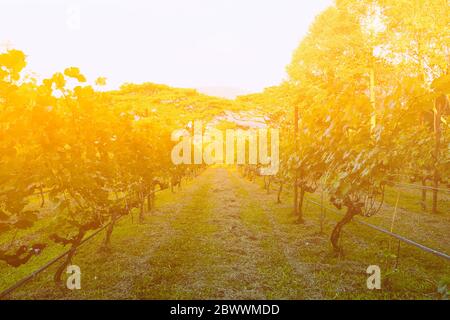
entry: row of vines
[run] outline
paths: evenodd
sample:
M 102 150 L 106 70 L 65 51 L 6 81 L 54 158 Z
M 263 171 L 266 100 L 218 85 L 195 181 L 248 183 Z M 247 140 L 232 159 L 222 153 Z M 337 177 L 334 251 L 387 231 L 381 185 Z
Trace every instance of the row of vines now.
M 379 212 L 382 207 L 386 186 L 391 186 L 405 176 L 408 182 L 430 187 L 433 198 L 431 212 L 449 214 L 438 207 L 439 188 L 448 188 L 450 184 L 450 101 L 450 6 L 448 1 L 434 0 L 394 1 L 390 0 L 368 1 L 339 0 L 316 18 L 304 40 L 299 45 L 288 68 L 288 79 L 279 86 L 266 89 L 264 93 L 240 97 L 243 102 L 252 103 L 263 111 L 271 110 L 270 126 L 280 128 L 281 169 L 276 177 L 266 178 L 266 186 L 273 181 L 279 185 L 279 202 L 282 189 L 294 190 L 294 212 L 302 224 L 305 194 L 317 192 L 319 187 L 326 192 L 331 203 L 338 209 L 346 208 L 346 213 L 332 231 L 331 242 L 336 253 L 342 253 L 339 238 L 343 227 L 357 215 L 369 217 Z M 246 167 L 246 175 L 258 175 L 258 166 Z M 425 188 L 421 200 L 428 195 Z
M 174 166 L 169 153 L 175 142 L 171 141 L 172 131 L 189 127 L 189 123 L 198 117 L 211 118 L 225 102 L 221 99 L 208 97 L 189 89 L 177 89 L 149 83 L 141 85 L 125 84 L 119 91 L 104 91 L 105 78 L 100 77 L 91 86 L 78 68 L 72 67 L 39 82 L 24 71 L 27 58 L 22 51 L 10 50 L 0 55 L 0 262 L 15 268 L 22 266 L 51 246 L 60 245 L 69 247 L 69 252 L 53 278 L 57 284 L 62 284 L 62 275 L 84 239 L 97 230 L 106 228 L 106 235 L 103 246 L 106 250 L 110 248 L 111 235 L 116 222 L 125 215 L 138 214 L 138 222 L 144 222 L 146 213 L 151 211 L 155 204 L 155 192 L 171 187 L 174 192 L 180 186 L 182 179 L 195 177 L 202 168 L 185 165 Z

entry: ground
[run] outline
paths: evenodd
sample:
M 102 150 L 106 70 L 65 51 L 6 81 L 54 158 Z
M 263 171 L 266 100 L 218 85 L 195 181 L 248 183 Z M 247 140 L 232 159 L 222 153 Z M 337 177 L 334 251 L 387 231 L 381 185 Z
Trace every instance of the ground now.
M 310 203 L 305 209 L 305 225 L 296 224 L 288 196 L 283 197 L 283 204 L 277 204 L 275 191 L 269 194 L 258 184 L 242 178 L 236 170 L 228 168 L 209 168 L 194 180 L 184 185 L 182 190 L 174 194 L 167 190 L 157 195 L 157 209 L 148 213 L 144 224 L 138 224 L 135 218 L 127 217 L 121 220 L 114 231 L 110 251 L 100 250 L 103 233 L 81 247 L 73 262 L 82 269 L 81 291 L 55 288 L 52 279 L 56 266 L 50 268 L 11 295 L 15 299 L 249 299 L 437 299 L 441 297 L 436 289 L 450 277 L 450 265 L 447 261 L 403 244 L 395 267 L 398 243 L 377 232 L 353 223 L 345 228 L 342 241 L 346 255 L 340 258 L 333 256 L 328 236 L 339 215 L 327 211 L 323 225 L 323 233 L 320 232 L 320 208 Z M 398 231 L 448 252 L 450 245 L 446 237 L 450 224 L 448 217 L 444 216 L 430 218 L 420 213 L 399 211 Z M 366 270 L 369 265 L 380 265 L 382 272 L 382 289 L 373 291 L 366 288 Z M 367 220 L 383 227 L 390 224 L 390 207 L 386 206 L 384 214 Z M 2 279 L 12 279 L 26 273 L 24 269 L 7 275 Z M 402 215 L 407 214 L 414 223 L 401 224 Z M 423 224 L 414 226 L 419 219 L 425 219 Z M 317 194 L 309 197 L 317 199 Z

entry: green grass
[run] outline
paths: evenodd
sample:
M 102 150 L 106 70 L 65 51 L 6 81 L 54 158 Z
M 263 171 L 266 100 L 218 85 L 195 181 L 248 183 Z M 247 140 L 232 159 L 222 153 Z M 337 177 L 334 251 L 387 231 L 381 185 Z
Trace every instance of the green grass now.
M 80 248 L 73 262 L 82 270 L 82 290 L 57 289 L 51 280 L 57 266 L 51 267 L 12 295 L 13 299 L 271 299 L 438 299 L 437 287 L 441 280 L 449 281 L 450 263 L 402 243 L 398 268 L 394 268 L 397 243 L 380 233 L 353 223 L 345 227 L 342 239 L 346 257 L 338 259 L 333 255 L 328 236 L 340 215 L 327 211 L 323 234 L 319 233 L 320 208 L 309 203 L 305 208 L 306 224 L 296 224 L 292 211 L 290 194 L 283 195 L 283 204 L 277 204 L 275 191 L 268 195 L 259 185 L 241 178 L 236 171 L 212 167 L 175 194 L 165 191 L 157 195 L 157 210 L 147 214 L 145 224 L 139 224 L 127 217 L 119 222 L 112 236 L 112 246 L 110 251 L 99 250 L 104 234 L 98 236 Z M 431 218 L 429 214 L 399 210 L 394 231 L 448 252 L 450 246 L 447 237 L 450 225 L 444 214 Z M 55 247 L 32 259 L 31 263 L 17 269 L 1 265 L 0 283 L 5 287 L 13 283 L 58 253 L 59 249 Z M 366 288 L 366 268 L 374 263 L 382 268 L 382 290 L 372 292 Z M 390 226 L 393 209 L 388 204 L 378 216 L 366 220 L 386 228 Z M 319 195 L 307 195 L 312 199 L 319 200 Z
M 258 244 L 265 253 L 262 259 L 258 261 L 258 272 L 263 275 L 265 284 L 264 287 L 264 295 L 269 299 L 304 299 L 303 288 L 299 275 L 296 275 L 293 267 L 286 256 L 283 252 L 284 248 L 279 242 L 277 231 L 274 227 L 273 222 L 269 217 L 260 203 L 254 197 L 254 193 L 249 193 L 249 190 L 244 187 L 241 182 L 236 176 L 231 176 L 237 192 L 238 197 L 245 205 L 242 210 L 240 216 L 244 225 L 256 235 L 258 235 Z
M 448 280 L 450 273 L 450 264 L 445 260 L 405 244 L 401 244 L 398 269 L 394 269 L 398 242 L 372 229 L 353 223 L 345 227 L 341 241 L 345 251 L 345 259 L 333 258 L 329 237 L 332 229 L 341 216 L 329 202 L 325 201 L 324 205 L 333 210 L 327 210 L 324 226 L 324 234 L 320 234 L 320 207 L 305 201 L 304 211 L 305 225 L 295 224 L 295 218 L 292 214 L 292 198 L 289 192 L 283 195 L 283 205 L 275 204 L 276 192 L 272 191 L 268 205 L 282 231 L 285 241 L 296 248 L 291 251 L 299 253 L 293 256 L 295 261 L 301 262 L 310 267 L 307 271 L 311 285 L 306 289 L 308 297 L 335 299 L 431 299 L 440 297 L 437 291 L 440 282 Z M 450 221 L 448 215 L 430 216 L 426 213 L 418 213 L 398 210 L 393 231 L 445 252 L 450 252 L 450 243 L 447 235 L 450 229 Z M 373 292 L 366 289 L 365 284 L 367 277 L 365 270 L 372 263 L 380 266 L 384 275 L 383 282 L 384 290 Z M 389 229 L 392 221 L 393 207 L 385 206 L 379 215 L 369 218 L 358 218 L 379 226 Z M 320 202 L 320 194 L 307 194 L 308 199 Z M 263 184 L 261 180 L 255 182 L 261 193 Z
M 397 202 L 398 195 L 400 195 L 398 203 L 398 207 L 405 209 L 412 212 L 421 213 L 426 213 L 431 214 L 432 204 L 432 198 L 433 194 L 431 190 L 426 190 L 426 202 L 425 200 L 426 207 L 424 211 L 421 205 L 422 190 L 418 189 L 402 187 L 391 187 L 387 186 L 385 192 L 385 202 L 391 206 L 395 206 Z M 446 215 L 450 214 L 450 194 L 443 192 L 438 192 L 438 215 L 442 214 Z

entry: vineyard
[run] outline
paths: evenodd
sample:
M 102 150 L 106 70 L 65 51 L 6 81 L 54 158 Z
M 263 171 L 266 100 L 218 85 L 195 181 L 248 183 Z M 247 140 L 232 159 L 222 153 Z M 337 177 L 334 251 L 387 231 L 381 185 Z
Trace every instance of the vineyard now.
M 294 53 L 284 82 L 256 94 L 242 95 L 233 100 L 206 95 L 193 90 L 152 83 L 124 84 L 117 90 L 106 90 L 107 78 L 87 79 L 78 67 L 69 67 L 42 81 L 25 72 L 28 57 L 18 48 L 0 52 L 0 299 L 448 299 L 450 280 L 450 8 L 447 0 L 409 1 L 368 1 L 340 0 L 318 15 Z M 178 143 L 173 133 L 181 130 L 192 137 L 188 148 L 197 149 L 194 122 L 203 121 L 208 129 L 253 131 L 260 127 L 279 130 L 279 168 L 275 175 L 263 175 L 263 164 L 194 163 L 174 164 L 172 152 Z M 382 290 L 367 290 L 367 269 L 372 264 L 382 268 Z M 71 264 L 81 267 L 82 290 L 70 290 L 66 287 L 67 269 Z

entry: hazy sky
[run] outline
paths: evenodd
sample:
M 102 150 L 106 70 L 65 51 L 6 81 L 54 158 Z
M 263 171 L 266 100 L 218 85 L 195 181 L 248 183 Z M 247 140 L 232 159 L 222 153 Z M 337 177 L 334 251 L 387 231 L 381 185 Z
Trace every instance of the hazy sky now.
M 81 0 L 77 1 L 51 0 L 0 0 L 0 43 L 2 52 L 8 42 L 28 55 L 29 68 L 42 76 L 47 76 L 68 66 L 76 66 L 93 81 L 98 75 L 107 77 L 109 87 L 114 88 L 125 82 L 143 82 L 147 81 L 185 87 L 200 87 L 223 86 L 240 88 L 249 91 L 259 91 L 265 87 L 277 84 L 285 77 L 285 66 L 289 63 L 293 51 L 307 31 L 309 25 L 317 14 L 331 4 L 331 0 L 126 0 Z

